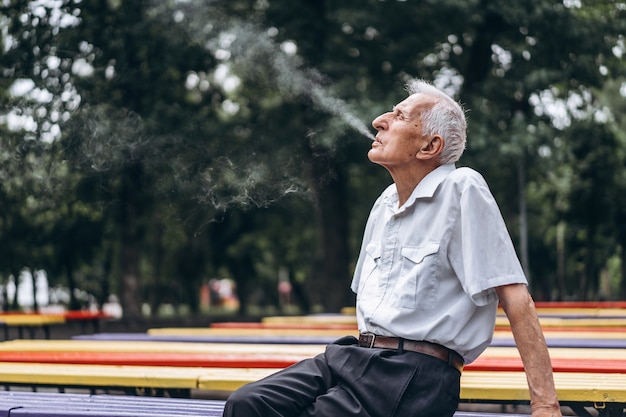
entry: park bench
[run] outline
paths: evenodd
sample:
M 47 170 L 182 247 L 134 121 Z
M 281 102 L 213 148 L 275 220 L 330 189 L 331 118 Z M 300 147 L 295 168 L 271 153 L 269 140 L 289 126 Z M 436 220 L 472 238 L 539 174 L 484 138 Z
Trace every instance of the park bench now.
M 312 315 L 296 316 L 269 316 L 261 319 L 261 323 L 266 324 L 293 324 L 300 323 L 298 324 L 335 325 L 350 325 L 357 329 L 356 315 L 352 314 L 310 314 Z
M 101 330 L 101 322 L 106 321 L 115 320 L 116 318 L 100 310 L 95 311 L 89 310 L 70 310 L 63 313 L 66 323 L 79 323 L 81 333 L 85 333 L 89 326 L 95 334 Z
M 270 322 L 266 323 L 260 322 L 217 322 L 209 324 L 211 328 L 252 329 L 314 329 L 321 330 L 325 329 L 332 330 L 342 330 L 347 334 L 353 331 L 357 331 L 356 325 L 346 324 L 303 323 L 289 323 Z M 626 326 L 622 327 L 616 326 L 604 326 L 600 327 L 594 326 L 574 326 L 570 325 L 565 327 L 551 326 L 545 330 L 547 332 L 570 333 L 574 332 L 583 333 L 587 333 L 591 338 L 592 334 L 603 333 L 607 334 L 614 333 L 621 334 L 621 337 L 626 338 Z M 505 328 L 498 331 L 511 333 L 507 322 Z
M 146 331 L 150 335 L 187 335 L 210 336 L 253 336 L 257 337 L 262 336 L 318 336 L 327 337 L 331 336 L 337 338 L 350 334 L 358 336 L 358 331 L 355 327 L 349 330 L 343 329 L 329 329 L 319 328 L 315 329 L 307 328 L 286 328 L 276 327 L 268 328 L 258 327 L 260 328 L 238 327 L 170 327 L 168 328 L 151 328 Z
M 616 348 L 621 349 L 626 348 L 626 332 L 614 331 L 614 328 L 582 328 L 578 331 L 572 331 L 572 329 L 562 329 L 556 330 L 552 328 L 548 328 L 543 331 L 548 347 L 590 348 Z M 493 339 L 490 344 L 492 346 L 499 346 L 506 347 L 515 346 L 513 336 L 510 330 L 495 330 Z
M 64 394 L 39 392 L 8 392 L 0 392 L 0 417 L 127 417 L 168 417 L 172 416 L 203 417 L 221 417 L 225 401 L 219 400 L 168 398 L 160 397 L 136 397 L 117 395 Z M 454 417 L 529 417 L 526 415 L 471 411 L 457 411 Z
M 100 331 L 100 321 L 112 319 L 112 317 L 101 311 L 73 310 L 57 313 L 24 313 L 18 312 L 4 313 L 0 313 L 0 326 L 2 326 L 5 340 L 11 339 L 10 329 L 16 329 L 15 338 L 23 339 L 27 333 L 30 338 L 35 338 L 37 329 L 43 330 L 43 336 L 46 340 L 50 338 L 51 327 L 72 323 L 80 323 L 81 333 L 85 331 L 89 324 L 94 332 Z
M 326 329 L 331 330 L 356 331 L 357 326 L 350 324 L 342 324 L 306 323 L 274 323 L 252 322 L 215 322 L 210 324 L 210 328 L 233 328 L 244 329 L 242 328 L 255 329 L 263 328 L 266 329 L 313 329 L 311 330 L 320 329 L 324 330 Z
M 37 363 L 56 363 L 79 364 L 159 366 L 190 367 L 211 367 L 231 368 L 235 367 L 254 368 L 284 368 L 310 356 L 276 354 L 272 355 L 215 353 L 129 352 L 84 352 L 78 351 L 56 352 L 12 352 L 0 351 L 0 362 Z M 554 372 L 622 373 L 626 375 L 626 359 L 619 360 L 596 358 L 589 359 L 577 358 L 552 358 Z M 521 359 L 514 357 L 498 358 L 485 355 L 465 367 L 466 372 L 477 370 L 486 371 L 524 371 Z
M 548 347 L 579 348 L 594 348 L 617 349 L 626 349 L 626 339 L 596 338 L 554 338 L 546 337 L 546 342 Z M 511 338 L 494 338 L 490 344 L 490 346 L 506 347 L 511 347 L 515 346 L 515 341 Z
M 203 343 L 204 351 L 197 349 L 181 349 L 191 345 L 187 343 L 178 350 L 166 350 L 141 349 L 136 346 L 131 349 L 129 344 L 118 344 L 116 349 L 95 350 L 93 345 L 64 343 L 65 349 L 60 349 L 42 341 L 23 341 L 18 343 L 14 342 L 0 343 L 0 362 L 49 363 L 160 366 L 241 368 L 283 368 L 321 352 L 324 349 L 312 349 L 308 351 L 293 352 L 289 346 L 276 345 L 272 352 L 260 351 L 253 345 L 247 351 L 241 350 L 234 352 L 227 349 L 220 350 L 208 349 L 209 345 Z M 583 349 L 578 349 L 576 353 L 552 350 L 552 364 L 555 372 L 626 373 L 626 350 L 612 350 L 608 356 L 606 351 Z M 512 348 L 506 349 L 490 348 L 474 362 L 466 366 L 465 371 L 523 371 L 523 366 L 516 349 Z
M 212 335 L 190 334 L 151 334 L 138 332 L 140 333 L 101 333 L 86 335 L 76 335 L 71 338 L 75 340 L 129 341 L 168 342 L 206 343 L 273 344 L 315 344 L 326 345 L 333 342 L 339 338 L 335 336 L 287 335 L 256 335 L 252 334 L 246 335 Z
M 46 315 L 22 313 L 2 313 L 0 316 L 0 326 L 3 328 L 4 340 L 8 340 L 11 338 L 10 329 L 17 329 L 17 338 L 22 339 L 27 332 L 30 338 L 35 338 L 35 333 L 37 329 L 42 329 L 44 338 L 49 339 L 50 337 L 50 327 L 53 325 L 59 325 L 65 323 L 65 317 L 62 315 Z
M 626 315 L 621 315 L 617 317 L 613 316 L 608 317 L 600 316 L 569 317 L 565 316 L 547 317 L 539 317 L 540 323 L 545 330 L 551 327 L 596 327 L 600 328 L 621 327 L 626 327 Z M 327 324 L 332 325 L 339 324 L 356 326 L 356 316 L 347 314 L 330 314 L 326 315 L 288 316 L 276 316 L 266 317 L 262 319 L 262 323 L 277 324 L 291 324 L 295 323 L 320 324 Z M 496 316 L 496 329 L 504 329 L 511 328 L 508 319 L 503 315 Z
M 242 343 L 187 343 L 135 341 L 97 340 L 73 340 L 13 340 L 0 343 L 0 352 L 78 352 L 82 351 L 103 352 L 178 353 L 188 354 L 203 353 L 276 355 L 285 356 L 313 356 L 324 351 L 326 346 L 319 344 L 258 344 L 254 345 Z M 556 347 L 550 347 L 550 354 L 553 359 L 562 358 L 585 360 L 626 360 L 626 349 L 586 348 Z M 520 358 L 516 348 L 509 346 L 503 347 L 490 345 L 480 357 L 511 357 Z
M 74 340 L 129 341 L 168 342 L 207 343 L 272 344 L 314 344 L 327 345 L 338 339 L 338 335 L 329 336 L 317 335 L 295 335 L 263 333 L 258 335 L 253 332 L 232 335 L 224 334 L 213 335 L 181 329 L 173 334 L 123 333 L 102 333 L 72 336 Z M 618 332 L 613 336 L 604 337 L 600 334 L 596 337 L 577 337 L 573 334 L 568 338 L 562 336 L 556 337 L 550 337 L 550 331 L 545 331 L 546 341 L 549 347 L 559 347 L 616 348 L 626 348 L 626 340 Z M 509 347 L 516 346 L 512 335 L 495 337 L 490 345 Z
M 156 395 L 167 393 L 172 396 L 189 397 L 194 390 L 210 392 L 231 392 L 246 383 L 255 381 L 277 371 L 277 369 L 257 368 L 205 368 L 137 366 L 43 364 L 30 364 L 0 363 L 0 384 L 11 386 L 37 386 L 77 388 L 89 389 L 92 393 L 97 389 L 120 389 L 128 393 Z M 585 407 L 593 407 L 599 410 L 602 416 L 621 416 L 626 405 L 626 387 L 624 374 L 613 374 L 569 373 L 555 373 L 555 382 L 559 398 L 563 405 L 569 406 L 580 415 L 585 415 Z M 528 404 L 529 398 L 526 376 L 523 372 L 501 372 L 471 371 L 464 372 L 461 378 L 461 398 L 462 402 L 482 403 Z
M 586 408 L 594 408 L 599 412 L 599 416 L 623 416 L 626 405 L 626 374 L 603 374 L 558 372 L 554 374 L 555 383 L 559 399 L 562 405 L 568 406 L 580 416 L 590 416 Z M 525 402 L 529 400 L 528 388 L 525 373 L 521 372 L 492 372 L 477 371 L 473 372 L 464 372 L 461 379 L 461 400 L 472 402 L 499 402 L 504 403 Z
M 553 314 L 562 312 L 566 314 L 571 313 L 578 314 L 597 315 L 597 313 L 604 315 L 616 314 L 617 315 L 626 315 L 626 301 L 561 301 L 547 302 L 535 301 L 535 308 L 539 314 Z M 356 308 L 353 306 L 348 306 L 341 309 L 341 314 L 346 315 L 356 315 Z M 504 314 L 502 308 L 499 308 L 498 313 Z
M 0 393 L 0 417 L 13 417 L 17 416 L 26 417 L 76 417 L 80 416 L 89 417 L 142 417 L 207 416 L 221 416 L 225 401 L 156 397 L 139 397 L 124 395 L 111 395 L 101 394 L 97 395 L 42 392 L 30 392 L 6 391 Z
M 197 353 L 246 353 L 269 354 L 304 355 L 310 356 L 324 352 L 326 346 L 318 344 L 302 344 L 290 345 L 260 344 L 256 345 L 233 343 L 188 343 L 145 341 L 116 341 L 82 340 L 71 339 L 73 340 L 13 340 L 0 343 L 0 351 L 22 351 L 26 352 L 43 351 L 83 351 L 106 352 L 138 352 L 147 353 L 158 352 Z
M 357 336 L 358 331 L 354 329 L 327 329 L 317 328 L 313 329 L 293 327 L 262 327 L 252 327 L 248 326 L 240 327 L 232 325 L 227 327 L 186 327 L 152 328 L 147 331 L 148 335 L 171 336 L 243 336 L 255 339 L 261 337 L 305 336 L 310 337 L 319 336 L 326 340 L 330 337 L 338 338 L 350 334 Z M 611 331 L 602 331 L 602 329 L 613 329 L 602 327 L 595 331 L 589 330 L 575 333 L 566 331 L 554 331 L 549 328 L 543 333 L 549 341 L 557 339 L 569 339 L 557 344 L 567 346 L 570 339 L 572 341 L 571 346 L 579 344 L 578 340 L 587 339 L 597 340 L 597 342 L 585 342 L 595 344 L 599 347 L 625 347 L 626 343 L 609 341 L 604 339 L 620 339 L 626 342 L 626 333 Z M 504 331 L 500 330 L 494 333 L 495 339 L 509 340 L 512 344 L 513 336 L 510 330 Z
M 626 301 L 536 301 L 535 304 L 536 308 L 566 308 L 589 309 L 626 309 Z
M 129 393 L 155 393 L 167 391 L 176 395 L 188 396 L 192 390 L 231 390 L 244 383 L 255 380 L 277 369 L 259 368 L 274 354 L 292 360 L 312 356 L 324 350 L 322 345 L 267 345 L 168 343 L 154 342 L 123 342 L 56 340 L 19 340 L 0 343 L 0 352 L 18 352 L 39 354 L 37 352 L 96 352 L 112 358 L 124 352 L 134 353 L 137 357 L 159 354 L 162 360 L 169 353 L 181 360 L 188 356 L 187 365 L 191 366 L 193 359 L 209 358 L 233 368 L 210 369 L 195 367 L 172 366 L 166 371 L 159 372 L 159 367 L 132 366 L 68 367 L 58 363 L 42 368 L 40 363 L 16 368 L 14 364 L 0 364 L 0 384 L 81 387 L 89 389 L 96 387 L 120 388 Z M 626 374 L 624 370 L 626 349 L 596 349 L 550 348 L 555 367 L 560 399 L 579 409 L 579 415 L 584 415 L 581 407 L 593 405 L 613 411 L 626 401 Z M 527 395 L 527 387 L 516 348 L 489 347 L 477 361 L 467 366 L 463 376 L 463 401 L 490 402 L 515 402 Z M 242 369 L 244 362 L 236 363 L 238 354 L 257 368 Z M 492 375 L 491 386 L 485 379 L 487 375 Z M 605 385 L 612 381 L 616 387 L 611 388 Z M 227 355 L 220 360 L 217 355 Z M 516 375 L 517 380 L 513 381 L 512 375 Z

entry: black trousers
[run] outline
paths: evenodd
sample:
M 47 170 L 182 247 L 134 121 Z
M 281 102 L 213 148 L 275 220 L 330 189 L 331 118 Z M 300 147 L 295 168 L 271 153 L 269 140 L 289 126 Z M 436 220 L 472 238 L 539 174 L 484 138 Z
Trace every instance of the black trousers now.
M 245 385 L 230 395 L 226 403 L 223 416 L 228 417 L 347 417 L 351 416 L 370 417 L 444 417 L 453 415 L 458 406 L 460 387 L 460 372 L 439 359 L 420 353 L 387 349 L 370 349 L 357 346 L 355 337 L 350 336 L 341 339 L 328 346 L 325 352 L 313 358 L 304 360 L 261 380 Z

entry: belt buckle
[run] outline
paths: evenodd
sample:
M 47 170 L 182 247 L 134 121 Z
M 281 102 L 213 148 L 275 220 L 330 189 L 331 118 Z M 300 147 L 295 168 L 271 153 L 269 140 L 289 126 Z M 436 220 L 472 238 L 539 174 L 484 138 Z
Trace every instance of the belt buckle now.
M 370 349 L 374 347 L 374 342 L 376 342 L 376 335 L 373 333 L 362 333 L 359 335 L 359 339 L 363 338 L 363 344 L 360 346 Z

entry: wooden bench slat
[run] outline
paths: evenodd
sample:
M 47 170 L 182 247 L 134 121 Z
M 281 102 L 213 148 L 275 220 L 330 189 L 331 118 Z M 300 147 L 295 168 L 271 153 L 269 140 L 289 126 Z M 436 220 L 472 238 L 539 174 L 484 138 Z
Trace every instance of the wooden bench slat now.
M 122 387 L 126 386 L 162 388 L 195 388 L 203 390 L 220 390 L 231 391 L 246 383 L 255 381 L 277 371 L 277 369 L 255 368 L 198 368 L 86 365 L 38 364 L 29 365 L 0 363 L 0 383 L 19 383 L 82 386 L 101 386 Z M 555 382 L 560 400 L 564 402 L 626 403 L 626 374 L 555 373 Z M 472 371 L 463 373 L 461 380 L 461 398 L 465 401 L 525 401 L 529 399 L 526 378 L 524 372 L 494 372 Z
M 188 416 L 221 417 L 225 401 L 216 400 L 167 398 L 159 397 L 143 397 L 108 395 L 68 394 L 5 391 L 0 393 L 0 416 L 7 417 L 11 409 L 11 416 L 34 417 L 51 417 L 82 416 L 99 417 L 142 416 L 162 417 L 167 416 Z M 473 411 L 457 411 L 454 417 L 528 417 L 527 415 L 513 414 L 507 414 Z
M 259 345 L 217 343 L 213 344 L 195 343 L 154 342 L 74 340 L 13 340 L 0 343 L 0 351 L 27 352 L 43 351 L 48 352 L 62 352 L 66 351 L 75 352 L 81 351 L 104 352 L 186 353 L 191 354 L 223 353 L 232 354 L 286 355 L 311 356 L 324 352 L 325 346 L 316 344 L 312 345 L 271 345 L 257 344 Z M 618 360 L 626 360 L 626 349 L 549 348 L 551 358 L 613 359 Z M 516 347 L 505 347 L 489 346 L 481 356 L 500 357 L 519 357 Z
M 336 330 L 353 331 L 357 329 L 357 327 L 351 324 L 335 324 L 313 323 L 274 323 L 252 322 L 215 322 L 210 325 L 211 328 L 240 328 L 257 329 L 261 328 L 272 329 L 325 329 Z
M 78 340 L 144 341 L 155 342 L 174 342 L 197 343 L 228 343 L 251 344 L 320 344 L 325 345 L 333 342 L 339 338 L 338 336 L 318 335 L 320 336 L 308 335 L 273 335 L 269 334 L 263 335 L 229 335 L 175 334 L 158 334 L 136 333 L 98 333 L 100 334 L 84 335 L 75 336 L 71 339 Z
M 564 307 L 536 307 L 535 310 L 540 317 L 588 318 L 592 318 L 613 317 L 617 318 L 622 317 L 622 318 L 626 317 L 626 308 L 614 308 L 606 307 L 608 308 L 592 307 L 586 308 Z M 504 315 L 503 309 L 499 307 L 498 314 L 500 315 Z
M 590 317 L 585 318 L 551 317 L 539 317 L 540 323 L 545 329 L 553 326 L 564 327 L 576 326 L 579 327 L 626 327 L 626 316 L 619 315 L 620 317 Z M 335 315 L 319 315 L 297 316 L 278 316 L 264 317 L 261 323 L 286 324 L 300 323 L 323 324 L 347 324 L 357 326 L 356 317 L 353 315 L 337 314 Z M 496 326 L 500 328 L 509 326 L 508 318 L 501 315 L 496 318 Z
M 355 328 L 349 331 L 342 329 L 320 329 L 298 328 L 258 328 L 254 329 L 246 328 L 221 328 L 217 327 L 203 328 L 192 327 L 186 328 L 179 328 L 151 328 L 146 332 L 150 335 L 191 335 L 214 336 L 248 336 L 256 338 L 263 336 L 320 336 L 327 337 L 331 336 L 337 338 L 347 335 L 351 335 L 358 336 L 358 330 Z
M 28 314 L 0 314 L 0 323 L 10 326 L 38 326 L 54 324 L 61 324 L 65 322 L 65 317 L 62 315 L 50 315 Z
M 316 344 L 325 345 L 333 342 L 339 338 L 338 336 L 277 335 L 266 334 L 262 335 L 193 335 L 177 334 L 169 335 L 165 334 L 125 333 L 102 333 L 98 334 L 74 336 L 73 340 L 131 341 L 164 342 L 209 343 L 254 344 Z M 546 341 L 549 347 L 577 347 L 600 348 L 626 348 L 626 340 L 620 337 L 600 338 L 551 338 L 547 337 Z M 491 346 L 515 346 L 513 338 L 500 337 L 492 339 Z
M 231 343 L 187 343 L 140 341 L 115 341 L 77 340 L 13 340 L 0 343 L 0 351 L 89 351 L 112 352 L 120 351 L 131 352 L 163 352 L 206 353 L 216 352 L 235 353 L 247 353 L 252 352 L 262 354 L 280 353 L 302 355 L 312 355 L 324 352 L 325 346 L 318 344 L 308 345 L 304 344 L 292 345 L 260 344 L 256 345 Z
M 151 352 L 104 352 L 82 351 L 0 351 L 0 362 L 37 363 L 51 363 L 111 365 L 156 366 L 192 367 L 251 368 L 284 368 L 313 355 L 295 355 L 279 353 L 271 354 L 260 354 L 251 352 L 238 354 L 225 352 L 215 353 Z M 561 358 L 551 358 L 554 372 L 626 373 L 626 359 L 604 358 Z M 523 365 L 519 356 L 493 357 L 487 354 L 481 356 L 474 362 L 465 367 L 465 371 L 523 371 Z
M 135 387 L 190 389 L 197 388 L 198 378 L 206 373 L 207 368 L 195 368 L 144 366 L 81 365 L 65 364 L 30 364 L 1 362 L 0 367 L 0 384 L 34 384 L 60 386 L 88 386 Z
M 283 324 L 304 323 L 311 324 L 347 324 L 352 325 L 356 328 L 357 327 L 356 316 L 343 314 L 322 314 L 318 315 L 294 316 L 270 316 L 262 318 L 261 323 Z
M 622 331 L 618 330 L 622 328 L 602 328 L 598 329 L 582 328 L 565 328 L 562 330 L 546 329 L 543 333 L 546 338 L 553 339 L 557 339 L 561 338 L 566 339 L 622 339 L 626 340 L 626 328 Z M 507 338 L 512 339 L 513 337 L 511 330 L 495 330 L 493 336 L 495 338 Z M 572 329 L 580 329 L 577 331 Z
M 554 377 L 558 395 L 560 400 L 565 402 L 578 401 L 604 403 L 612 402 L 621 403 L 626 403 L 626 374 L 600 374 L 578 373 L 555 373 Z M 477 400 L 529 400 L 528 388 L 525 373 L 521 372 L 464 372 L 461 378 L 461 398 Z
M 202 367 L 217 367 L 230 368 L 234 367 L 257 368 L 284 368 L 310 356 L 300 355 L 275 355 L 216 353 L 181 353 L 153 352 L 149 353 L 143 352 L 82 352 L 78 351 L 70 352 L 43 352 L 39 351 L 25 352 L 14 352 L 0 351 L 0 362 L 39 363 L 93 364 L 98 365 L 122 365 L 155 366 Z

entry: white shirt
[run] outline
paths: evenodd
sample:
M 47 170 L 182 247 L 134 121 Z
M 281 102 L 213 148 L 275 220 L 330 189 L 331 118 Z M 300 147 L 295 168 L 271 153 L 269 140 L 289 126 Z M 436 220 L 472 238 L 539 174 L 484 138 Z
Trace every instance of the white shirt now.
M 471 168 L 456 168 L 451 164 L 438 167 L 421 181 L 403 206 L 398 207 L 398 195 L 394 184 L 388 187 L 375 202 L 366 225 L 363 241 L 351 288 L 357 295 L 357 318 L 359 331 L 438 343 L 456 351 L 464 357 L 466 363 L 473 362 L 492 340 L 498 301 L 494 287 L 509 284 L 527 282 L 499 209 L 483 177 Z

